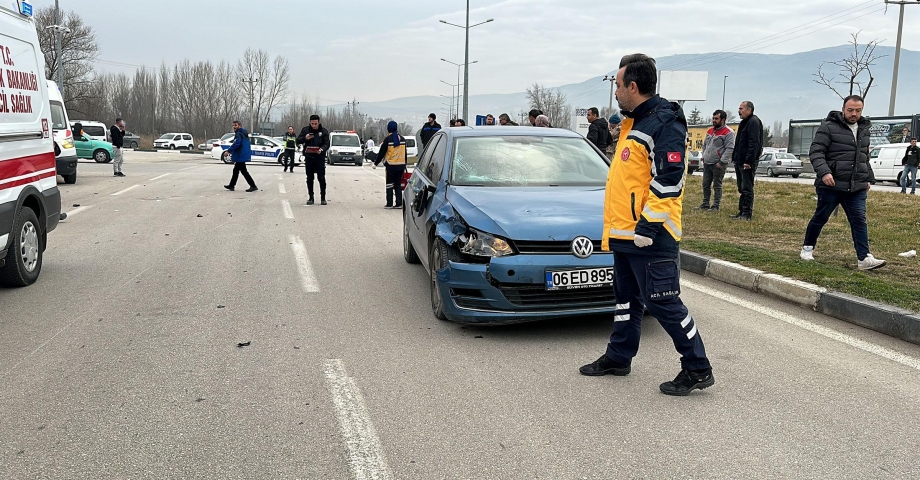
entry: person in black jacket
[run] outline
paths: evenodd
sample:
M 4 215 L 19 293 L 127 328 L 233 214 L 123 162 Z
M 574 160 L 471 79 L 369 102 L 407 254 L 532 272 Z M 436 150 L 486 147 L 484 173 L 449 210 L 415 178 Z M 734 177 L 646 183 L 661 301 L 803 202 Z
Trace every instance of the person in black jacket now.
M 123 177 L 125 176 L 122 171 L 123 159 L 123 141 L 125 134 L 125 122 L 121 117 L 115 119 L 115 124 L 111 127 L 110 132 L 111 142 L 113 146 L 113 160 L 114 176 L 119 177 Z
M 599 116 L 599 111 L 595 106 L 588 109 L 587 118 L 590 124 L 586 138 L 599 149 L 605 153 L 610 142 L 610 134 L 608 130 L 608 124 L 607 120 Z
M 867 194 L 875 180 L 874 173 L 869 162 L 870 136 L 871 121 L 862 116 L 864 100 L 855 94 L 844 99 L 843 111 L 832 111 L 821 124 L 810 147 L 809 156 L 816 174 L 817 209 L 807 228 L 800 256 L 805 261 L 814 260 L 813 252 L 822 229 L 837 206 L 843 206 L 849 223 L 860 270 L 872 270 L 883 266 L 887 263 L 870 255 L 866 211 Z
M 753 212 L 754 196 L 754 176 L 759 159 L 762 153 L 763 141 L 763 128 L 761 120 L 754 113 L 754 104 L 749 101 L 743 101 L 739 107 L 739 114 L 742 120 L 739 125 L 732 157 L 733 161 L 739 194 L 739 213 L 730 218 L 741 220 L 751 220 Z
M 905 195 L 908 182 L 908 177 L 911 177 L 911 194 L 916 194 L 916 189 L 918 169 L 920 166 L 920 147 L 917 146 L 917 138 L 913 136 L 910 140 L 910 146 L 907 147 L 905 154 L 901 161 L 904 167 L 901 177 L 901 193 Z
M 329 133 L 320 123 L 320 117 L 316 115 L 310 115 L 310 126 L 303 127 L 296 140 L 297 145 L 303 145 L 304 160 L 306 168 L 307 184 L 309 197 L 306 205 L 314 205 L 314 175 L 318 180 L 320 187 L 321 205 L 326 205 L 325 157 L 330 145 Z
M 419 134 L 423 147 L 427 145 L 431 138 L 442 128 L 436 121 L 436 113 L 431 113 L 428 117 L 428 122 L 424 124 Z

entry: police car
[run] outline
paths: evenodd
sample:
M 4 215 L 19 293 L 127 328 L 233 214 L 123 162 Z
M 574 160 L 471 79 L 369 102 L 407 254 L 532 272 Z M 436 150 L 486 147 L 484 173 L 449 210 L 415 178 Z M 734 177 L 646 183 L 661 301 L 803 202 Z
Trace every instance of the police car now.
M 250 135 L 250 139 L 252 156 L 251 161 L 264 161 L 281 163 L 281 156 L 284 150 L 283 144 L 270 137 L 256 134 L 258 135 Z M 214 143 L 211 152 L 211 158 L 222 161 L 228 164 L 232 163 L 228 149 L 233 143 L 235 136 L 231 132 L 223 136 L 219 142 Z
M 336 130 L 330 133 L 330 148 L 326 160 L 329 165 L 337 163 L 352 163 L 359 166 L 363 165 L 361 142 L 357 134 L 353 131 Z

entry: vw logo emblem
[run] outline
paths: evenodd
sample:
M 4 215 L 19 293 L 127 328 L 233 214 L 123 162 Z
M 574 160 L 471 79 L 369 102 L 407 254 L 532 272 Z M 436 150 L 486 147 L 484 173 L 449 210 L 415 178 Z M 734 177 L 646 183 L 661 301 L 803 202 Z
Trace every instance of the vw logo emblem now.
M 571 250 L 574 255 L 579 258 L 587 258 L 592 255 L 594 249 L 593 242 L 588 238 L 583 236 L 579 236 L 573 240 Z

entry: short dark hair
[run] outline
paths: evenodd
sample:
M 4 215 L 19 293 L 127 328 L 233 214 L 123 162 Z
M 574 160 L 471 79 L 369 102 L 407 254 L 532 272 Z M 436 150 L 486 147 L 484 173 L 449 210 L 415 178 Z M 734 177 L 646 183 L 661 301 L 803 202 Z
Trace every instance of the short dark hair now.
M 543 111 L 535 108 L 529 111 L 529 117 L 535 118 L 539 116 L 544 114 Z
M 912 141 L 916 141 L 917 139 L 917 137 L 911 137 L 910 140 Z
M 591 107 L 588 109 L 591 114 L 595 116 L 599 116 L 599 111 L 597 107 Z
M 741 102 L 745 105 L 745 107 L 749 109 L 753 113 L 755 108 L 753 102 L 749 101 L 745 101 Z
M 863 97 L 862 97 L 858 95 L 850 95 L 843 99 L 843 103 L 844 107 L 849 101 L 857 101 L 864 104 L 865 103 Z
M 242 124 L 239 120 L 235 120 L 231 122 L 233 123 L 231 124 L 234 124 L 242 126 Z
M 122 117 L 117 117 L 115 120 L 116 123 L 121 122 L 123 120 Z
M 457 119 L 456 122 L 456 124 L 462 126 L 466 126 L 465 121 L 462 119 Z
M 435 119 L 437 118 L 435 113 L 430 113 L 428 117 L 428 118 L 433 119 L 437 120 Z
M 319 115 L 314 115 L 316 114 L 312 115 L 309 118 L 310 121 L 316 120 L 319 121 L 320 119 Z
M 713 112 L 713 116 L 719 116 L 723 121 L 727 119 L 727 114 L 724 110 L 718 109 Z
M 636 83 L 639 93 L 643 95 L 651 95 L 656 92 L 657 82 L 657 68 L 655 59 L 644 54 L 639 53 L 623 56 L 618 67 L 625 68 L 623 79 L 624 86 L 628 86 L 632 83 Z

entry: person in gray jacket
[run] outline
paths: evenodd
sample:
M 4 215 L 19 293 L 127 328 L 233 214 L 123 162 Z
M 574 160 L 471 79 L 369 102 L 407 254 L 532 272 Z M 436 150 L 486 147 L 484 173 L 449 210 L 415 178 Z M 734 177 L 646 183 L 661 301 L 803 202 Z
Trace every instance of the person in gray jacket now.
M 698 209 L 713 211 L 719 211 L 723 192 L 722 184 L 727 166 L 731 162 L 735 141 L 735 134 L 733 130 L 726 126 L 727 113 L 722 110 L 716 110 L 713 114 L 712 122 L 713 127 L 708 130 L 704 144 L 702 157 L 703 163 L 703 200 Z M 710 205 L 711 196 L 713 189 L 715 194 Z

